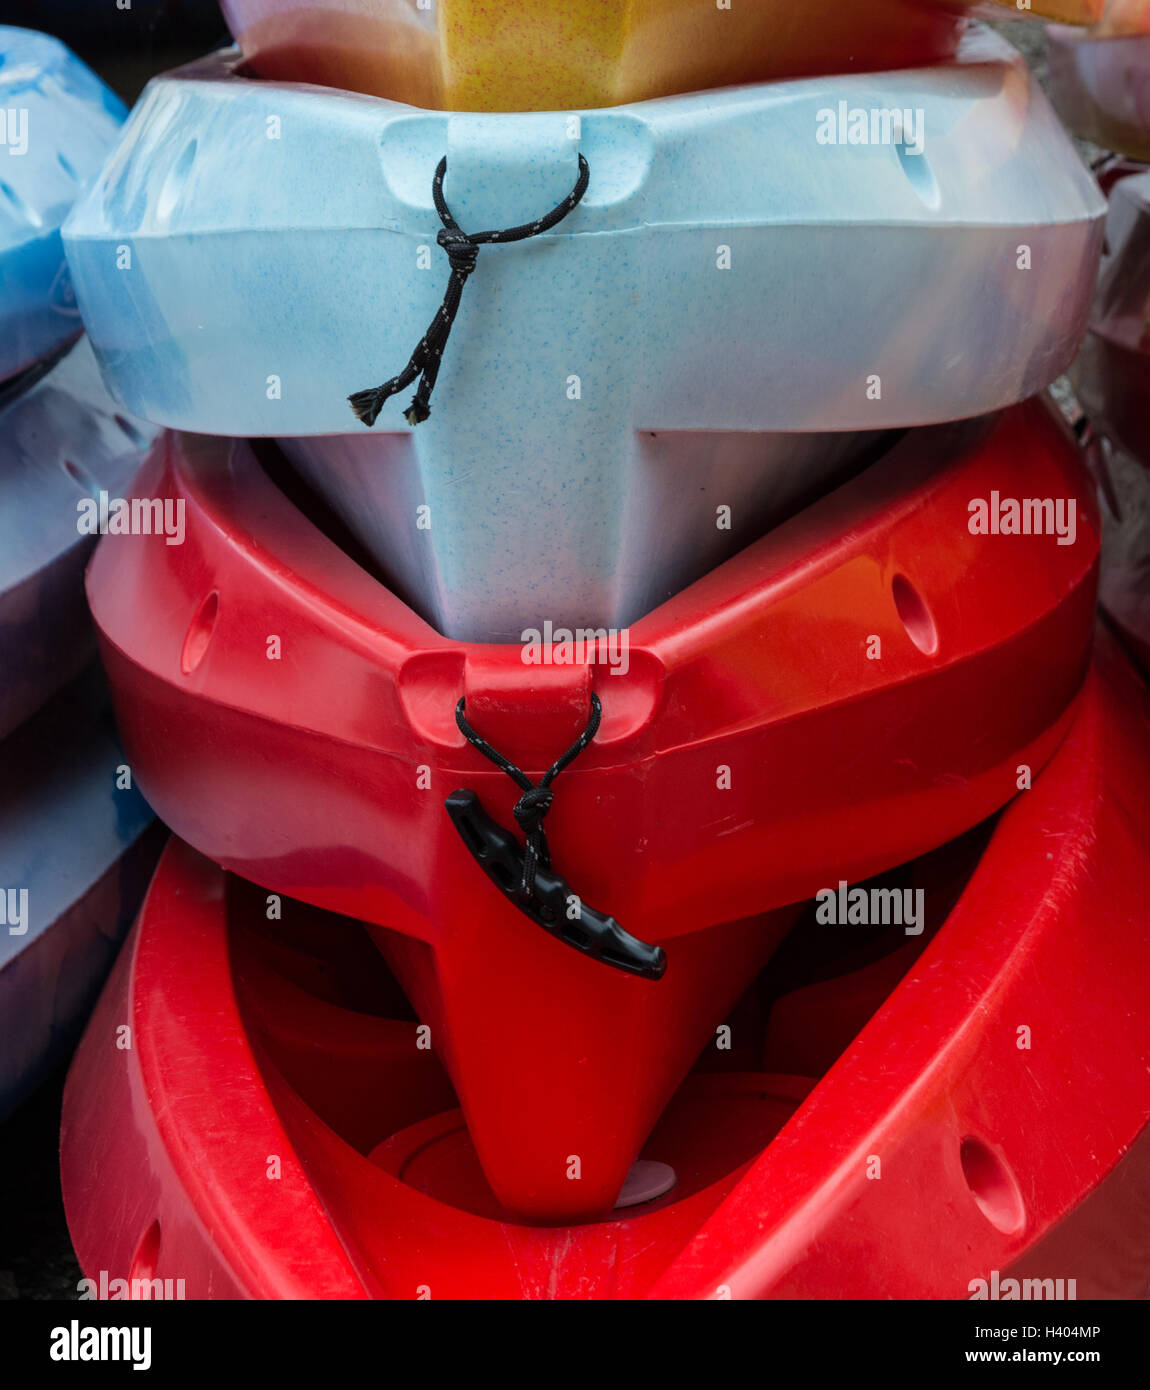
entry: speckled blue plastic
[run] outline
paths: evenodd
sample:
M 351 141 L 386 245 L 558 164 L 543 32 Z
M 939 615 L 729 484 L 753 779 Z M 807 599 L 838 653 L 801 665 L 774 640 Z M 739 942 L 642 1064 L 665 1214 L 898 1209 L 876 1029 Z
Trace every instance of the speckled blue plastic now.
M 29 30 L 0 26 L 0 381 L 58 349 L 82 330 L 59 236 L 60 226 L 84 183 L 96 174 L 113 145 L 126 112 L 122 103 L 66 47 L 53 38 Z
M 45 374 L 26 384 L 20 380 L 0 389 L 0 740 L 30 715 L 54 692 L 79 672 L 96 650 L 83 587 L 83 570 L 96 540 L 78 530 L 78 500 L 103 488 L 112 497 L 123 496 L 158 429 L 125 415 L 108 396 L 86 339 L 81 339 Z
M 100 671 L 92 668 L 59 695 L 34 719 L 0 744 L 0 1004 L 0 1122 L 66 1056 L 75 1042 L 142 898 L 158 847 L 146 833 L 155 820 L 148 805 L 120 771 L 126 760 L 116 737 L 109 699 Z
M 951 66 L 728 89 L 579 113 L 484 115 L 433 112 L 328 89 L 243 79 L 226 53 L 151 83 L 117 150 L 64 229 L 79 302 L 112 391 L 138 415 L 201 432 L 282 437 L 296 466 L 328 497 L 404 595 L 451 637 L 505 641 L 542 622 L 624 625 L 735 551 L 799 499 L 876 446 L 876 432 L 981 414 L 1036 393 L 1069 365 L 1084 329 L 1101 240 L 1103 201 L 1017 52 L 978 30 Z M 435 165 L 447 155 L 446 198 L 464 231 L 511 226 L 548 211 L 575 183 L 580 150 L 592 170 L 586 199 L 554 232 L 521 244 L 483 248 L 465 294 L 426 423 L 411 431 L 402 419 L 411 391 L 389 402 L 373 432 L 355 422 L 345 396 L 398 373 L 432 318 L 448 278 L 430 193 Z M 819 144 L 821 111 L 922 108 L 925 146 Z M 721 506 L 731 507 L 731 530 L 716 526 Z

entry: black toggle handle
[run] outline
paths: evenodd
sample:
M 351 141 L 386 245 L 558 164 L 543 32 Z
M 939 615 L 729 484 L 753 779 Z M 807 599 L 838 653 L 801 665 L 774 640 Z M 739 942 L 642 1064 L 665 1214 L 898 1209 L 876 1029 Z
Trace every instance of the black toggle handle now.
M 651 980 L 661 979 L 666 969 L 666 955 L 662 949 L 639 940 L 623 929 L 615 919 L 582 904 L 577 920 L 568 920 L 568 903 L 573 894 L 569 883 L 548 866 L 540 865 L 536 870 L 532 893 L 523 890 L 524 851 L 515 837 L 486 814 L 475 791 L 461 790 L 451 794 L 444 805 L 466 847 L 489 878 L 513 905 L 560 942 L 610 967 Z

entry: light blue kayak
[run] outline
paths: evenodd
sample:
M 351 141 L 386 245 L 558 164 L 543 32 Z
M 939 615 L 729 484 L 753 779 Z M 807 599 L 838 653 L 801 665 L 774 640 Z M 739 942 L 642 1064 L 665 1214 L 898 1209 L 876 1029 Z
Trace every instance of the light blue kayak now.
M 986 413 L 1038 392 L 1070 364 L 1085 326 L 1105 204 L 1017 52 L 977 29 L 955 63 L 926 69 L 739 87 L 584 112 L 493 115 L 434 112 L 350 93 L 241 77 L 233 50 L 153 81 L 127 125 L 117 151 L 69 219 L 64 234 L 79 303 L 112 392 L 139 416 L 199 432 L 280 437 L 297 469 L 330 503 L 402 594 L 452 638 L 516 641 L 528 626 L 627 624 L 747 543 L 767 526 L 883 446 L 883 432 Z M 444 199 L 463 232 L 508 228 L 543 217 L 576 187 L 582 155 L 590 171 L 586 196 L 554 229 L 513 245 L 484 245 L 467 281 L 425 423 L 407 424 L 412 386 L 385 403 L 373 430 L 355 420 L 347 396 L 399 374 L 439 308 L 449 279 L 431 183 L 445 158 Z
M 141 900 L 163 840 L 148 805 L 133 787 L 118 787 L 125 760 L 115 735 L 108 696 L 100 671 L 91 667 L 34 718 L 0 744 L 0 1121 L 71 1051 Z
M 82 330 L 59 236 L 60 226 L 82 186 L 95 175 L 114 144 L 126 111 L 119 99 L 65 46 L 48 35 L 0 25 L 0 382 L 55 351 Z
M 86 339 L 82 339 L 48 370 L 0 386 L 0 740 L 31 715 L 48 697 L 79 672 L 94 654 L 95 641 L 83 588 L 83 570 L 96 540 L 91 527 L 99 528 L 99 493 L 104 490 L 109 500 L 121 498 L 159 430 L 122 413 L 108 396 Z

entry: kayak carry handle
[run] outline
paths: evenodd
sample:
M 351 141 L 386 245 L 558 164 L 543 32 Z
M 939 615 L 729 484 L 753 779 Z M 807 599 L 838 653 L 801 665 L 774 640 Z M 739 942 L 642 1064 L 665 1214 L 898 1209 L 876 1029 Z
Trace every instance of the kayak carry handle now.
M 466 789 L 454 792 L 445 800 L 446 809 L 463 842 L 490 880 L 516 908 L 558 941 L 607 966 L 645 979 L 658 980 L 665 974 L 667 960 L 663 949 L 634 938 L 613 918 L 583 904 L 567 882 L 549 866 L 537 866 L 531 891 L 524 891 L 525 852 L 515 837 L 487 814 L 475 792 Z M 573 900 L 578 905 L 575 917 L 569 916 Z

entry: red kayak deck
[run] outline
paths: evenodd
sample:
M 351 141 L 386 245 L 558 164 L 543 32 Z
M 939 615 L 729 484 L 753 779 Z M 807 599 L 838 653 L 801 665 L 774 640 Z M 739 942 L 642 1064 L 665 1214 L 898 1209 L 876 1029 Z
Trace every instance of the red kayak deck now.
M 716 1052 L 682 1084 L 644 1149 L 644 1158 L 673 1168 L 678 1185 L 658 1201 L 577 1226 L 529 1226 L 500 1211 L 481 1174 L 445 1074 L 358 925 L 285 900 L 282 924 L 267 921 L 267 894 L 224 873 L 184 845 L 172 845 L 72 1069 L 63 1106 L 62 1175 L 70 1232 L 89 1276 L 184 1278 L 187 1297 L 382 1298 L 965 1298 L 993 1276 L 1075 1280 L 1077 1298 L 1144 1296 L 1150 1277 L 1150 1216 L 1143 1195 L 1150 1172 L 1150 924 L 1144 902 L 1150 871 L 1150 697 L 1110 640 L 1103 638 L 1071 732 L 1046 769 L 981 836 L 970 872 L 950 860 L 911 867 L 942 919 L 934 933 L 851 970 L 745 1001 L 731 1018 L 731 1053 Z
M 504 1205 L 528 1219 L 573 1222 L 610 1214 L 642 1143 L 714 1029 L 771 957 L 800 902 L 842 879 L 854 883 L 939 847 L 995 812 L 1016 793 L 1019 765 L 1041 769 L 1066 734 L 1089 662 L 1099 545 L 1092 482 L 1065 427 L 1038 401 L 986 421 L 908 433 L 888 455 L 633 626 L 626 675 L 598 666 L 525 664 L 525 647 L 456 643 L 439 635 L 309 522 L 239 442 L 173 435 L 137 479 L 137 490 L 186 508 L 186 544 L 145 536 L 106 536 L 89 568 L 88 588 L 128 756 L 144 795 L 174 832 L 222 867 L 285 895 L 364 921 L 427 1026 L 450 1074 L 487 1176 Z M 501 827 L 514 826 L 519 787 L 465 742 L 454 717 L 460 701 L 482 736 L 536 778 L 586 727 L 592 691 L 602 704 L 602 727 L 556 785 L 547 843 L 570 892 L 666 953 L 661 980 L 615 971 L 543 930 L 488 878 L 444 808 L 460 791 L 474 793 Z M 1062 511 L 1069 535 L 1000 529 L 1000 501 L 1032 497 Z M 975 527 L 971 506 L 995 513 Z

